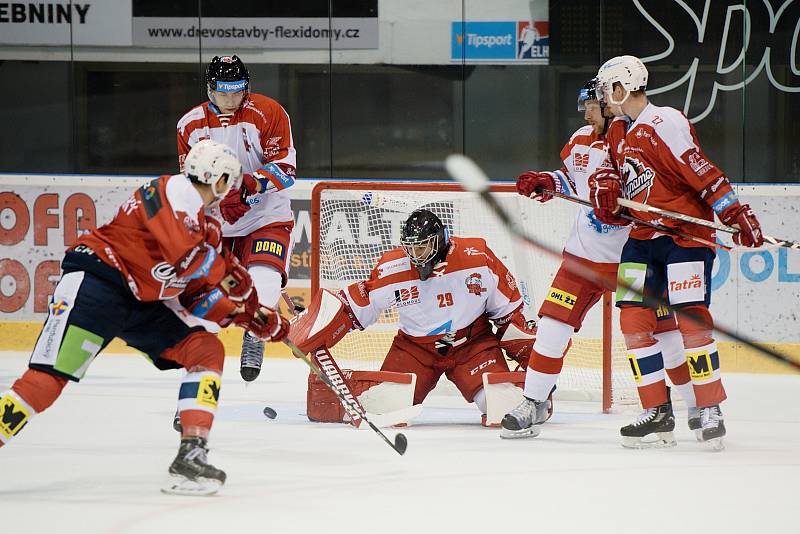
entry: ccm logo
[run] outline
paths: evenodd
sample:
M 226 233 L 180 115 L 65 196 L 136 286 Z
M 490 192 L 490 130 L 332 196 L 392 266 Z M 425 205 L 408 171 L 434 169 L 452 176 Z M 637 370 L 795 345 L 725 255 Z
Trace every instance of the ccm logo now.
M 470 371 L 470 375 L 472 376 L 476 374 L 487 367 L 492 364 L 497 363 L 497 359 L 491 359 L 482 363 Z

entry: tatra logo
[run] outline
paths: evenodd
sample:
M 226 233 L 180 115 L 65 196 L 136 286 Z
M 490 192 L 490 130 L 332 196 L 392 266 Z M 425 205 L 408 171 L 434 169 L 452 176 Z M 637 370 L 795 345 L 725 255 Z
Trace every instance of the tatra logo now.
M 688 280 L 676 281 L 670 281 L 670 291 L 675 291 L 691 289 L 698 289 L 703 287 L 703 281 L 699 275 L 696 274 L 691 276 Z
M 482 278 L 480 273 L 471 273 L 465 280 L 465 282 L 468 292 L 477 296 L 480 296 L 488 290 L 482 286 Z
M 397 307 L 409 306 L 420 302 L 418 286 L 414 285 L 409 288 L 402 288 L 395 291 L 395 303 Z
M 685 102 L 682 110 L 692 123 L 700 122 L 712 112 L 719 92 L 739 91 L 765 73 L 768 83 L 779 92 L 800 93 L 800 73 L 795 54 L 800 3 L 791 1 L 765 0 L 760 2 L 724 1 L 687 2 L 683 0 L 672 2 L 632 2 L 642 16 L 655 30 L 643 37 L 649 41 L 664 43 L 663 50 L 642 60 L 645 64 L 668 65 L 681 64 L 690 66 L 685 73 L 677 73 L 674 78 L 661 87 L 647 87 L 648 96 L 676 91 L 683 88 L 685 96 L 676 93 L 672 99 Z M 742 39 L 742 27 L 746 28 L 746 34 L 760 37 Z M 708 73 L 707 66 L 715 69 Z
M 628 199 L 635 199 L 635 197 L 644 191 L 645 195 L 641 202 L 646 202 L 655 176 L 655 172 L 641 163 L 638 159 L 626 155 L 622 169 L 622 175 L 625 185 L 624 197 Z
M 573 153 L 573 163 L 576 171 L 580 171 L 584 170 L 588 167 L 589 163 L 589 154 Z
M 516 279 L 515 278 L 511 272 L 506 272 L 506 280 L 509 287 L 509 288 L 513 291 L 517 289 Z

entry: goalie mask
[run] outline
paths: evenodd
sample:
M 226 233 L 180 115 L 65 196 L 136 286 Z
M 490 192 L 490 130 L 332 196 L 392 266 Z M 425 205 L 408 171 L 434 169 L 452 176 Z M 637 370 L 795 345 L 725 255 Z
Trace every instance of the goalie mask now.
M 430 277 L 436 264 L 442 261 L 446 255 L 449 247 L 448 232 L 441 220 L 431 211 L 424 209 L 420 209 L 413 212 L 402 226 L 400 242 L 405 253 L 419 273 L 420 278 L 423 282 Z

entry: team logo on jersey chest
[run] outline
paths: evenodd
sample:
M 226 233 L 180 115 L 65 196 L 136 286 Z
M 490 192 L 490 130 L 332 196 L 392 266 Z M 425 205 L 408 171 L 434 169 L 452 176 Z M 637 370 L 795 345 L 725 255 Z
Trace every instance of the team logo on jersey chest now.
M 409 288 L 402 288 L 395 291 L 395 304 L 398 308 L 401 307 L 417 304 L 420 302 L 418 286 L 414 285 Z
M 465 280 L 465 282 L 468 292 L 477 296 L 480 296 L 488 290 L 482 286 L 482 278 L 480 273 L 471 273 Z
M 585 171 L 589 164 L 589 154 L 587 153 L 584 154 L 575 152 L 573 155 L 573 164 L 576 171 Z
M 644 191 L 645 196 L 642 202 L 646 202 L 655 177 L 655 172 L 650 168 L 646 166 L 636 158 L 625 156 L 622 171 L 622 175 L 624 182 L 624 197 L 628 199 L 633 199 Z

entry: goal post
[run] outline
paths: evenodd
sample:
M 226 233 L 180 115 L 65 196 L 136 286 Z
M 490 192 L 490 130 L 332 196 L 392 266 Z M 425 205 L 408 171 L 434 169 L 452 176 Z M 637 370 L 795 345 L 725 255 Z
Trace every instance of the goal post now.
M 373 267 L 384 253 L 398 246 L 402 222 L 416 209 L 427 208 L 440 217 L 453 236 L 481 237 L 516 277 L 523 299 L 525 317 L 536 318 L 539 307 L 547 294 L 560 261 L 516 241 L 505 231 L 482 201 L 454 182 L 322 181 L 313 188 L 311 210 L 312 230 L 311 285 L 313 294 L 321 287 L 339 289 L 357 281 L 367 279 Z M 573 338 L 573 345 L 566 357 L 556 397 L 591 400 L 602 404 L 603 411 L 608 412 L 615 405 L 637 402 L 636 391 L 619 330 L 618 313 L 608 293 L 587 315 L 583 328 Z M 514 184 L 491 184 L 491 190 L 502 204 L 534 238 L 554 249 L 561 249 L 575 221 L 577 210 L 575 205 L 555 199 L 544 204 L 517 195 Z M 392 309 L 384 313 L 376 324 L 363 331 L 352 331 L 331 351 L 342 366 L 358 370 L 375 370 L 379 368 L 398 328 L 396 311 Z

